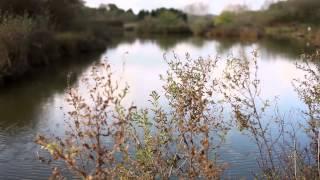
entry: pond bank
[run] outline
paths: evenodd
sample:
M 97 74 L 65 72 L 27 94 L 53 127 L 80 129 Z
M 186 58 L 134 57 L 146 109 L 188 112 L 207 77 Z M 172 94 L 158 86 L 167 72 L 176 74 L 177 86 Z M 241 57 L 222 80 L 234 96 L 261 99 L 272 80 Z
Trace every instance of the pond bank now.
M 110 37 L 97 37 L 89 33 L 81 32 L 80 33 L 74 32 L 53 33 L 49 32 L 36 32 L 30 36 L 28 42 L 18 47 L 16 51 L 10 50 L 8 46 L 0 46 L 0 56 L 2 60 L 0 62 L 0 86 L 3 86 L 14 81 L 35 70 L 47 66 L 52 66 L 58 62 L 62 62 L 68 59 L 77 59 L 84 55 L 97 54 L 95 53 L 103 52 L 111 42 Z
M 74 59 L 80 56 L 97 53 L 98 52 L 103 52 L 111 42 L 111 38 L 121 37 L 124 31 L 122 23 L 115 23 L 111 21 L 85 20 L 82 24 L 70 28 L 60 29 L 49 24 L 53 22 L 46 20 L 47 17 L 39 16 L 36 17 L 28 15 L 2 15 L 0 18 L 0 86 L 18 79 L 26 74 L 31 72 L 35 69 L 41 68 L 45 66 L 50 66 L 59 61 L 64 61 L 71 57 Z
M 311 49 L 320 47 L 320 29 L 315 27 L 305 26 L 307 25 L 293 26 L 295 25 L 289 26 L 284 25 L 282 26 L 270 26 L 262 28 L 250 27 L 217 27 L 213 28 L 206 33 L 204 37 L 211 38 L 229 38 L 238 39 L 244 41 L 258 41 L 259 39 L 268 38 L 283 40 L 294 41 L 301 44 L 302 43 Z
M 62 62 L 66 59 L 76 59 L 80 56 L 102 52 L 113 42 L 128 36 L 133 40 L 136 38 L 144 39 L 149 36 L 141 34 L 137 32 L 125 32 L 125 28 L 123 26 L 119 26 L 108 32 L 119 32 L 116 34 L 105 33 L 79 32 L 61 32 L 37 31 L 30 33 L 28 40 L 23 46 L 18 48 L 18 51 L 8 51 L 0 42 L 0 86 L 13 82 L 36 69 L 42 68 L 46 66 L 50 66 L 57 62 Z M 308 31 L 307 27 L 299 27 L 294 28 L 290 27 L 271 27 L 263 29 L 251 28 L 225 29 L 220 27 L 216 27 L 204 34 L 207 39 L 222 39 L 220 40 L 236 39 L 242 42 L 255 42 L 269 38 L 282 40 L 289 40 L 300 46 L 304 46 L 304 50 L 317 48 L 320 43 L 320 33 L 313 28 Z M 187 34 L 189 35 L 183 34 L 181 38 L 191 37 L 193 35 Z M 165 37 L 176 37 L 166 33 Z M 151 35 L 156 36 L 157 32 Z M 21 53 L 21 49 L 24 49 L 23 53 Z M 7 61 L 4 59 L 11 59 Z

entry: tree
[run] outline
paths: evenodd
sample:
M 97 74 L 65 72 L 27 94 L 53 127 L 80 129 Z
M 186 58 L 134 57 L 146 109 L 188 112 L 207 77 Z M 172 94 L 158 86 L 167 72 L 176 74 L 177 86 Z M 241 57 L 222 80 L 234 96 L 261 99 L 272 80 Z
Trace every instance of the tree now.
M 1 0 L 0 3 L 0 10 L 3 12 L 18 15 L 22 15 L 26 14 L 31 15 L 36 15 L 40 13 L 42 11 L 44 3 L 43 1 L 35 0 Z
M 150 15 L 149 11 L 145 10 L 141 10 L 138 14 L 138 18 L 141 20 L 143 20 L 145 17 Z
M 197 15 L 207 15 L 209 12 L 209 6 L 210 8 L 209 4 L 208 4 L 201 2 L 199 3 L 195 3 L 188 5 L 184 8 L 184 11 L 188 13 L 188 14 Z
M 166 12 L 162 12 L 159 16 L 159 17 L 161 24 L 167 24 L 165 25 L 175 24 L 179 23 L 179 17 L 175 14 L 174 13 L 169 11 L 164 11 Z
M 215 25 L 219 26 L 220 25 L 226 25 L 232 23 L 235 16 L 235 14 L 229 11 L 224 11 L 222 14 L 215 18 Z
M 83 1 L 81 0 L 47 0 L 45 5 L 47 10 L 49 13 L 51 20 L 52 21 L 60 28 L 65 27 L 69 25 L 72 23 L 76 16 L 77 11 L 80 11 L 83 6 Z

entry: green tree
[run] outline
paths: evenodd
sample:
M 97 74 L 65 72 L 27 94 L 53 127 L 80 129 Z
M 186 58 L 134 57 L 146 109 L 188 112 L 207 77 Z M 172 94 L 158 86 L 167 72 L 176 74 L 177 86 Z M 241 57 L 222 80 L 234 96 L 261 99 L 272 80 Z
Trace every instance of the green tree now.
M 170 25 L 174 25 L 178 23 L 179 23 L 179 17 L 174 13 L 169 11 L 165 11 L 163 12 L 159 15 L 159 19 L 161 24 Z
M 61 29 L 62 27 L 67 28 L 75 19 L 77 15 L 83 6 L 83 2 L 80 0 L 47 0 L 46 4 L 45 4 L 47 11 L 48 11 L 51 18 L 51 21 L 55 23 L 57 27 Z
M 1 0 L 0 3 L 0 10 L 3 12 L 18 15 L 22 15 L 26 14 L 33 15 L 37 15 L 42 9 L 44 4 L 43 1 L 37 0 Z
M 219 26 L 220 25 L 226 25 L 230 24 L 234 21 L 235 15 L 235 14 L 229 11 L 224 11 L 222 14 L 217 17 L 216 17 L 214 21 L 215 25 Z

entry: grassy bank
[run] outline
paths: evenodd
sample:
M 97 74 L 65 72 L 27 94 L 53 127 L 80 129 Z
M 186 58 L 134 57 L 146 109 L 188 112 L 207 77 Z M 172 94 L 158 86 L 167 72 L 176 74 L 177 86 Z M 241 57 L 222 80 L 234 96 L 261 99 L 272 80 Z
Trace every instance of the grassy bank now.
M 300 41 L 301 41 L 308 45 L 312 45 L 318 47 L 320 47 L 320 28 L 315 26 L 306 25 L 302 25 L 296 26 L 280 26 L 266 27 L 264 32 L 266 36 L 276 37 L 280 38 L 289 39 L 294 39 Z
M 257 39 L 264 36 L 268 37 L 286 39 L 293 39 L 305 42 L 307 44 L 318 46 L 320 45 L 320 29 L 318 23 L 320 19 L 320 14 L 318 13 L 320 6 L 320 1 L 314 0 L 290 0 L 288 1 L 282 1 L 272 4 L 267 9 L 256 11 L 252 11 L 244 6 L 236 6 L 229 10 L 224 11 L 218 16 L 214 18 L 214 28 L 211 29 L 205 34 L 209 37 L 239 37 L 245 39 Z
M 315 26 L 308 25 L 302 24 L 298 25 L 283 24 L 279 25 L 260 27 L 251 27 L 241 26 L 237 27 L 231 26 L 220 26 L 210 29 L 210 31 L 206 32 L 205 36 L 211 38 L 235 38 L 246 41 L 256 41 L 262 38 L 282 39 L 293 40 L 298 42 L 303 43 L 308 46 L 320 47 L 320 28 Z

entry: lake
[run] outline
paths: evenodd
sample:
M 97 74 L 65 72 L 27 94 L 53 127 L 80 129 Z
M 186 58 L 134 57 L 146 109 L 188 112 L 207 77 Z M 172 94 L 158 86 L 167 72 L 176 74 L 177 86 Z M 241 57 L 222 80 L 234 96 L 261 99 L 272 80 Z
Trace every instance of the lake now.
M 86 57 L 60 65 L 49 67 L 32 74 L 20 81 L 0 89 L 0 179 L 47 179 L 51 172 L 50 168 L 36 159 L 39 148 L 33 141 L 38 133 L 52 133 L 57 134 L 61 133 L 61 127 L 64 121 L 64 115 L 61 109 L 65 104 L 64 99 L 68 76 L 71 76 L 71 83 L 77 84 L 79 79 L 96 61 L 108 61 L 116 72 L 121 72 L 121 79 L 130 85 L 130 91 L 127 101 L 133 102 L 140 107 L 147 107 L 150 91 L 161 89 L 163 84 L 158 76 L 164 74 L 167 68 L 164 58 L 165 52 L 169 59 L 173 52 L 182 57 L 187 51 L 193 58 L 202 57 L 214 57 L 218 56 L 222 59 L 232 56 L 237 56 L 241 53 L 250 54 L 254 49 L 259 51 L 259 75 L 263 89 L 262 96 L 268 98 L 279 97 L 279 108 L 283 113 L 305 108 L 293 88 L 291 80 L 304 76 L 297 71 L 294 63 L 299 60 L 299 55 L 304 52 L 305 45 L 282 40 L 263 40 L 256 42 L 242 42 L 231 40 L 205 40 L 200 38 L 186 37 L 157 37 L 155 38 L 128 38 L 119 40 L 113 44 L 101 55 Z M 222 147 L 221 162 L 229 162 L 229 168 L 225 173 L 225 177 L 252 177 L 252 173 L 258 170 L 257 168 L 254 144 L 247 137 L 236 130 L 232 130 L 228 135 L 225 143 Z

